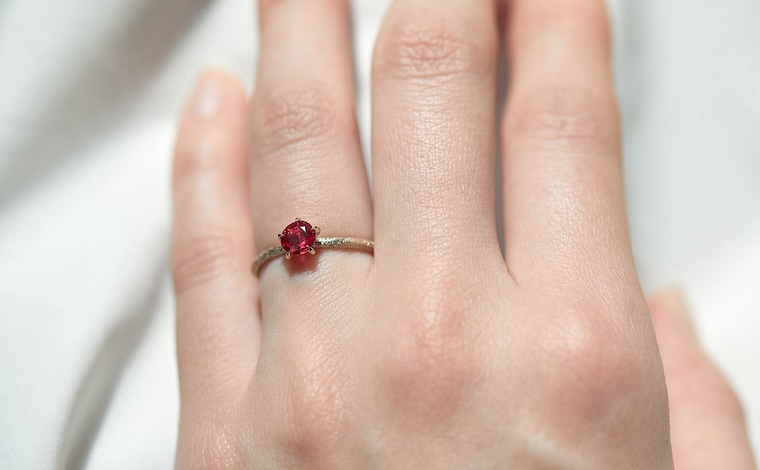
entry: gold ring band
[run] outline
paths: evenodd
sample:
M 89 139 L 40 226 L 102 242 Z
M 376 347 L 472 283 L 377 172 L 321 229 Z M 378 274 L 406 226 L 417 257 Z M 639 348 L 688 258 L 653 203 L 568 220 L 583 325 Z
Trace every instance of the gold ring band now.
M 289 224 L 279 235 L 281 245 L 270 248 L 260 253 L 253 262 L 251 267 L 253 275 L 258 275 L 263 265 L 273 259 L 283 255 L 288 261 L 294 256 L 301 256 L 306 254 L 315 255 L 317 247 L 363 250 L 372 253 L 374 252 L 374 241 L 351 237 L 329 237 L 317 238 L 322 230 L 317 226 L 313 226 L 309 223 L 300 219 L 296 218 L 294 223 Z
M 324 237 L 322 238 L 316 238 L 315 242 L 312 246 L 317 247 L 348 249 L 360 250 L 373 253 L 374 249 L 374 245 L 373 241 L 359 238 L 347 237 Z M 252 264 L 252 273 L 257 276 L 264 264 L 278 257 L 286 254 L 285 249 L 281 246 L 274 246 L 260 253 L 255 259 Z

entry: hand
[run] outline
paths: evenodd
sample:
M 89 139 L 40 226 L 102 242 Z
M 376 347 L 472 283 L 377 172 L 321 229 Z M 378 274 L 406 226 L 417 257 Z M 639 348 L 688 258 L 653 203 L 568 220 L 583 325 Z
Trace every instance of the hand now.
M 652 303 L 673 404 L 670 428 L 666 380 L 649 312 L 638 283 L 629 244 L 621 175 L 619 126 L 609 62 L 609 32 L 602 0 L 514 0 L 500 6 L 488 0 L 398 0 L 392 4 L 377 42 L 373 64 L 372 199 L 368 187 L 355 123 L 348 4 L 337 0 L 260 1 L 261 56 L 256 88 L 249 107 L 238 83 L 219 72 L 202 78 L 182 120 L 175 158 L 173 268 L 177 294 L 177 333 L 181 396 L 177 468 L 411 468 L 673 468 L 673 461 L 687 469 L 754 468 L 736 397 L 700 351 L 677 302 L 664 297 Z M 323 249 L 315 257 L 273 260 L 254 278 L 248 266 L 259 251 L 278 244 L 277 234 L 297 216 L 320 226 L 324 236 L 352 236 L 375 240 L 375 254 Z M 497 55 L 500 40 L 507 46 L 510 74 L 509 97 L 499 134 L 503 157 L 505 256 L 501 255 L 496 235 L 494 193 Z

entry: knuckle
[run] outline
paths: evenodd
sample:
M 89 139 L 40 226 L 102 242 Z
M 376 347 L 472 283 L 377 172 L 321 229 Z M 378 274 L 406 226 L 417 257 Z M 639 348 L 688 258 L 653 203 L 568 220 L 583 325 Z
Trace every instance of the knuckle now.
M 237 249 L 238 243 L 234 238 L 228 235 L 219 233 L 211 233 L 193 237 L 176 246 L 172 260 L 172 272 L 177 294 L 212 281 L 236 268 L 240 262 Z
M 475 72 L 484 72 L 493 60 L 491 51 L 488 47 L 489 41 L 479 41 L 478 33 L 459 20 L 438 18 L 426 21 L 400 22 L 391 26 L 379 39 L 374 58 L 374 69 L 376 73 L 403 79 L 443 79 Z
M 551 324 L 545 327 L 545 333 L 537 343 L 551 367 L 547 369 L 544 379 L 551 399 L 555 399 L 567 405 L 576 415 L 585 419 L 603 419 L 621 403 L 635 402 L 640 396 L 641 387 L 652 383 L 653 364 L 637 352 L 630 334 L 624 333 L 609 320 L 612 316 L 609 311 L 599 311 L 592 307 L 581 311 L 570 309 L 563 311 Z
M 338 100 L 337 96 L 330 92 L 326 85 L 315 83 L 299 84 L 285 83 L 264 94 L 257 103 L 252 116 L 252 127 L 254 155 L 262 159 L 296 154 L 305 149 L 318 148 L 336 136 L 339 128 L 345 124 L 341 119 L 352 114 L 349 109 Z
M 292 364 L 292 374 L 289 379 L 290 383 L 289 406 L 292 417 L 291 425 L 282 442 L 285 452 L 304 462 L 314 462 L 327 458 L 344 442 L 349 429 L 345 396 L 348 386 L 344 368 L 337 354 L 312 351 L 308 354 L 297 354 L 300 359 L 298 364 Z
M 547 145 L 553 148 L 560 147 L 612 148 L 617 140 L 618 130 L 618 113 L 613 96 L 600 97 L 593 93 L 559 88 L 561 89 L 538 89 L 515 98 L 509 107 L 504 123 L 504 133 L 514 139 L 521 139 L 531 145 Z
M 405 308 L 399 309 L 401 324 L 387 353 L 380 363 L 379 375 L 388 403 L 396 410 L 401 409 L 404 415 L 412 414 L 427 422 L 439 422 L 459 412 L 481 379 L 483 368 L 476 346 L 478 342 L 472 326 L 473 292 L 463 288 L 461 283 L 437 282 L 414 286 L 415 293 L 404 301 Z

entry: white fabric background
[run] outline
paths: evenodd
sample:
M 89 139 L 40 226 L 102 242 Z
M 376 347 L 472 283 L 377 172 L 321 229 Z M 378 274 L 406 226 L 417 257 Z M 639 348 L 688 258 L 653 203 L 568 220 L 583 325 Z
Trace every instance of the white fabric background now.
M 166 469 L 172 467 L 178 410 L 173 331 L 173 301 L 166 267 L 169 223 L 168 170 L 177 111 L 197 72 L 206 64 L 222 66 L 250 82 L 256 58 L 255 13 L 249 0 L 0 0 L 0 469 Z M 756 450 L 760 448 L 760 346 L 756 340 L 760 329 L 760 2 L 753 0 L 617 0 L 612 5 L 616 39 L 616 69 L 625 122 L 627 186 L 634 244 L 643 284 L 648 291 L 672 284 L 681 285 L 690 300 L 704 344 L 735 385 L 745 404 Z M 361 124 L 367 137 L 369 66 L 372 44 L 388 1 L 362 0 L 354 2 Z

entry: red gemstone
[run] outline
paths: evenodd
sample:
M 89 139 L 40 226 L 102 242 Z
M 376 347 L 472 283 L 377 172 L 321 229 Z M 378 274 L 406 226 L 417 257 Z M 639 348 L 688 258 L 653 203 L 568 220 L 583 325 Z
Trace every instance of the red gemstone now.
M 309 249 L 313 247 L 317 237 L 316 232 L 308 222 L 299 220 L 290 224 L 284 229 L 280 238 L 281 244 L 284 250 L 292 256 L 297 256 L 309 253 Z

